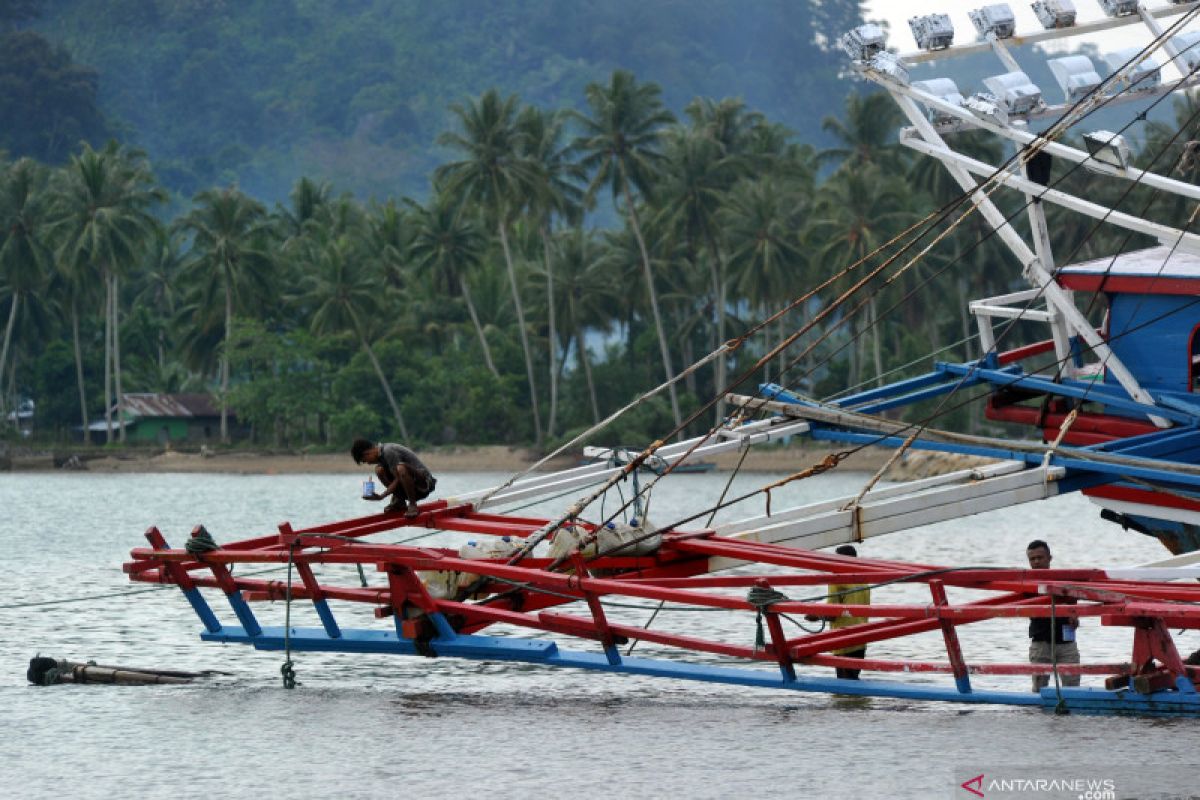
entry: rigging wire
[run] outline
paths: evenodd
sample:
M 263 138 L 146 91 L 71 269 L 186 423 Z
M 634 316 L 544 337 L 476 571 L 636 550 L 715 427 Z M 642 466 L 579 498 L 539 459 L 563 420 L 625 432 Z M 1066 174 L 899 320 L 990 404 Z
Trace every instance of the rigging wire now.
M 984 183 L 964 192 L 960 197 L 961 202 L 992 184 L 984 194 L 985 197 L 998 190 L 1002 184 L 995 179 L 1010 164 L 1016 160 L 1028 161 L 1031 156 L 1045 148 L 1049 143 L 1051 137 L 1059 135 L 1070 127 L 1101 108 L 1108 100 L 1098 106 L 1096 98 L 1102 96 L 1103 89 L 1110 83 L 1121 77 L 1126 69 L 1142 60 L 1152 51 L 1158 48 L 1173 32 L 1199 13 L 1200 9 L 1194 9 L 1157 37 L 1149 44 L 1085 96 L 1078 101 L 1053 124 L 1048 132 L 1021 148 L 1000 167 L 995 170 Z M 801 335 L 811 329 L 815 323 L 825 314 L 862 288 L 870 279 L 879 274 L 899 256 L 909 249 L 930 231 L 926 230 L 922 235 L 909 242 L 901 251 L 888 259 L 879 267 L 841 295 L 837 301 L 798 331 L 787 338 L 778 346 L 769 352 L 747 371 L 749 373 L 755 371 L 763 364 L 785 349 Z M 669 438 L 679 431 L 684 425 L 689 424 L 702 413 L 708 410 L 730 388 L 735 388 L 748 378 L 750 374 L 744 373 L 734 383 L 711 399 L 686 422 L 679 426 L 665 438 Z M 706 436 L 700 438 L 676 463 L 681 463 L 705 441 L 713 435 L 717 429 L 713 427 Z M 570 513 L 552 525 L 537 541 L 556 529 L 573 517 Z M 514 557 L 513 564 L 530 551 L 537 542 L 533 540 Z M 977 202 L 951 226 L 951 230 L 959 224 L 973 211 L 977 211 L 979 206 Z M 644 491 L 649 491 L 660 479 L 673 470 L 674 463 L 661 475 L 647 486 Z M 659 440 L 642 453 L 643 457 L 653 452 L 662 444 L 663 440 Z M 838 455 L 837 462 L 824 468 L 832 468 L 852 452 L 855 452 L 862 447 Z M 1078 109 L 1082 109 L 1089 105 L 1096 106 L 1079 115 L 1079 119 L 1070 119 Z M 815 467 L 805 471 L 804 477 L 818 473 Z M 594 501 L 594 496 L 581 502 L 584 507 Z M 915 260 L 901 268 L 901 272 L 911 267 Z M 900 273 L 898 272 L 890 278 L 886 285 L 897 278 Z M 613 476 L 608 485 L 614 482 L 623 476 Z M 577 514 L 581 504 L 577 504 L 572 509 Z M 881 247 L 864 258 L 879 252 Z M 799 479 L 801 472 L 790 479 Z M 1135 179 L 1140 182 L 1144 172 Z M 945 232 L 938 239 L 944 238 Z M 929 245 L 925 252 L 933 246 Z M 552 563 L 551 568 L 557 566 Z M 960 381 L 960 385 L 965 381 Z

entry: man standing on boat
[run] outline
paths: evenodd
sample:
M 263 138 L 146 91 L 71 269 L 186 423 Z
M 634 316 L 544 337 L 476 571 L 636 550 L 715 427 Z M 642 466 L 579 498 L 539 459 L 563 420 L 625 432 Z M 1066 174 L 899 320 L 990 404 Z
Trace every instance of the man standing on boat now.
M 870 605 L 870 588 L 863 584 L 829 584 L 828 589 L 827 602 L 831 603 L 851 605 Z M 829 615 L 831 631 L 867 623 L 867 617 L 852 616 L 844 612 L 837 615 Z M 831 650 L 831 655 L 849 658 L 864 659 L 866 654 L 866 645 Z M 858 680 L 861 670 L 857 668 L 836 667 L 836 677 L 840 679 Z M 856 547 L 847 544 L 838 547 L 835 552 L 839 555 L 857 557 Z M 826 615 L 807 615 L 807 619 L 814 622 Z
M 1028 630 L 1030 639 L 1029 662 L 1035 664 L 1077 664 L 1081 662 L 1076 640 L 1077 618 L 1056 617 L 1053 621 L 1048 617 L 1031 617 Z M 1048 544 L 1041 540 L 1033 540 L 1027 547 L 1027 558 L 1031 569 L 1049 569 L 1052 558 Z M 1046 674 L 1032 676 L 1032 691 L 1038 692 L 1049 684 L 1050 676 Z M 1061 684 L 1065 686 L 1080 686 L 1080 675 L 1061 675 Z
M 352 443 L 351 454 L 357 464 L 366 463 L 375 465 L 375 474 L 385 488 L 383 492 L 364 495 L 364 499 L 378 501 L 392 495 L 392 500 L 384 510 L 389 513 L 403 511 L 406 518 L 415 518 L 419 512 L 417 502 L 431 494 L 436 487 L 436 479 L 411 449 L 395 443 L 373 443 L 365 439 L 359 438 Z

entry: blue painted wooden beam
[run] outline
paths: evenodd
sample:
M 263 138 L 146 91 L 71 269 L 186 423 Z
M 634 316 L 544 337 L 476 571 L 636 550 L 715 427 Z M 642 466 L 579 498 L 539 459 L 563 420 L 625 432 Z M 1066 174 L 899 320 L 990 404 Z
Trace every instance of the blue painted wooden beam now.
M 775 671 L 690 663 L 674 660 L 642 658 L 620 658 L 614 663 L 603 653 L 566 650 L 547 640 L 457 635 L 451 640 L 434 639 L 430 643 L 439 656 L 484 660 L 517 661 L 542 665 L 772 689 L 916 700 L 1054 708 L 1060 700 L 1055 690 L 1048 687 L 1039 693 L 1003 691 L 960 692 L 957 687 L 872 680 L 844 680 L 835 678 L 800 675 L 787 681 Z M 259 650 L 280 651 L 287 645 L 294 651 L 309 651 L 419 655 L 414 643 L 388 631 L 345 629 L 341 638 L 330 638 L 321 628 L 292 628 L 289 642 L 285 643 L 282 627 L 265 628 L 260 635 L 250 636 L 241 628 L 229 627 L 218 633 L 203 633 L 200 638 L 209 641 L 250 644 Z M 1093 713 L 1123 713 L 1200 716 L 1200 695 L 1169 690 L 1141 696 L 1132 691 L 1066 687 L 1060 690 L 1067 709 Z
M 1157 483 L 1166 483 L 1192 487 L 1200 487 L 1200 476 L 1183 474 L 1156 468 L 1133 465 L 1100 463 L 1066 455 L 1060 450 L 1051 455 L 1050 464 L 1071 470 L 1098 476 L 1106 476 L 1107 481 L 1116 480 L 1122 477 L 1137 478 Z M 1041 464 L 1045 453 L 1020 452 L 1001 448 L 926 441 L 918 439 L 910 446 L 915 449 L 966 454 L 1004 460 L 1016 460 L 1031 464 Z M 905 438 L 856 432 L 826 427 L 814 427 L 810 433 L 811 439 L 850 443 L 869 444 L 895 448 L 904 444 Z M 1188 457 L 1176 459 L 1194 464 L 1200 457 L 1200 447 L 1186 453 L 1178 453 Z
M 982 369 L 960 364 L 945 364 L 945 369 L 951 373 L 964 375 L 971 373 L 981 380 L 1003 388 L 1018 388 L 1041 393 L 1103 403 L 1107 406 L 1140 416 L 1156 416 L 1186 425 L 1193 425 L 1200 422 L 1194 415 L 1161 406 L 1148 406 L 1137 402 L 1122 393 L 1117 395 L 1112 388 L 1090 383 L 1067 382 L 1061 384 L 1038 376 L 1026 376 L 1014 378 L 1012 374 L 996 370 Z
M 899 382 L 829 402 L 825 405 L 841 408 L 851 408 L 862 413 L 875 413 L 896 407 L 900 407 L 949 393 L 965 386 L 976 385 L 982 381 L 969 377 L 965 382 L 961 377 L 940 371 L 936 371 L 919 377 Z M 802 405 L 811 404 L 803 398 L 775 384 L 761 384 L 760 393 L 764 398 Z

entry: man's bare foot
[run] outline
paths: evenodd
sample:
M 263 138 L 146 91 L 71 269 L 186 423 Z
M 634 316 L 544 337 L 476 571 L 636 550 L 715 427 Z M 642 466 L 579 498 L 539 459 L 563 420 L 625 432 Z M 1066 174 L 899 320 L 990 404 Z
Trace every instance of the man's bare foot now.
M 404 516 L 409 519 L 415 518 L 419 515 L 420 511 L 418 505 L 414 503 L 408 505 L 407 509 L 405 511 Z

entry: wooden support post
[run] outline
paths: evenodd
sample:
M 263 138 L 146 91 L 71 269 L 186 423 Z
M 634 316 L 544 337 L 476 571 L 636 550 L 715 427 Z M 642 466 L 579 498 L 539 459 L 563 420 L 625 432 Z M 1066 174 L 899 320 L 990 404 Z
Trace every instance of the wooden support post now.
M 182 564 L 170 561 L 163 561 L 160 568 L 181 589 L 208 632 L 213 633 L 220 631 L 222 627 L 209 605 Z M 151 526 L 144 535 L 154 550 L 166 550 L 170 549 L 163 535 L 156 526 Z
M 958 690 L 963 693 L 971 693 L 972 689 L 966 664 L 964 660 L 954 624 L 949 620 L 943 618 L 939 622 L 947 650 L 949 660 Z M 936 579 L 930 579 L 929 586 L 935 605 L 942 606 L 949 605 L 943 582 Z
M 1153 677 L 1161 671 L 1154 667 L 1154 659 L 1158 660 L 1171 677 L 1167 684 L 1173 684 L 1181 693 L 1196 694 L 1196 688 L 1163 620 L 1159 618 L 1146 617 L 1139 620 L 1134 633 L 1133 665 L 1135 673 L 1132 684 L 1137 691 L 1144 693 L 1164 688 L 1162 679 Z
M 405 605 L 415 606 L 430 620 L 438 634 L 438 638 L 453 639 L 457 634 L 441 612 L 436 600 L 429 594 L 419 577 L 410 567 L 400 564 L 387 564 L 382 567 L 386 570 L 391 596 L 391 604 L 394 614 L 397 634 L 405 638 L 413 638 L 411 630 L 405 630 Z
M 571 555 L 571 560 L 575 568 L 575 573 L 580 582 L 580 589 L 589 608 L 600 637 L 608 663 L 612 665 L 620 665 L 621 657 L 612 631 L 609 625 L 601 602 L 595 594 L 582 589 L 582 581 L 588 574 L 587 567 L 579 551 L 575 550 Z
M 294 562 L 294 567 L 299 575 L 327 634 L 332 638 L 341 638 L 341 632 L 325 597 L 324 593 L 316 579 L 309 564 L 305 562 Z M 282 538 L 294 535 L 293 527 L 287 521 L 278 526 Z
M 766 621 L 771 640 L 771 652 L 776 656 L 784 682 L 793 682 L 797 679 L 794 664 L 788 652 L 787 641 L 779 618 L 779 614 L 765 609 L 762 613 Z
M 242 596 L 232 575 L 227 566 L 222 563 L 206 561 L 203 554 L 199 554 L 195 557 L 210 568 L 219 587 L 226 595 L 232 609 L 249 637 L 261 635 L 262 629 L 249 605 Z

